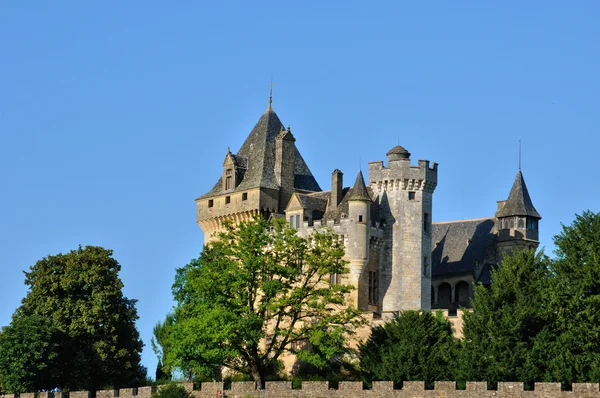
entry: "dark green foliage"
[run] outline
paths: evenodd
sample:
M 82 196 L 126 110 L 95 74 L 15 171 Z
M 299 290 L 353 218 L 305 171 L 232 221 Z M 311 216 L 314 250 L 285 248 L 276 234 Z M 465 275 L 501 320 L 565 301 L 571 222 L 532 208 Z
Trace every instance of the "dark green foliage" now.
M 1 380 L 9 380 L 12 386 L 17 380 L 24 389 L 51 390 L 56 388 L 71 390 L 96 390 L 107 386 L 122 387 L 142 384 L 145 379 L 145 370 L 140 363 L 140 355 L 143 344 L 134 323 L 138 317 L 134 301 L 123 297 L 122 290 L 123 285 L 118 276 L 120 265 L 112 257 L 112 251 L 99 247 L 87 246 L 67 253 L 47 257 L 39 261 L 25 274 L 29 292 L 13 316 L 12 324 L 1 333 L 0 340 L 11 339 L 11 350 L 17 354 L 32 352 L 43 361 L 24 361 L 20 370 L 12 366 L 6 355 L 0 355 L 0 372 L 8 372 L 0 375 Z
M 374 327 L 368 341 L 360 346 L 360 364 L 365 381 L 380 380 L 386 380 L 398 382 L 405 381 L 423 380 L 430 388 L 435 380 L 454 380 L 454 372 L 458 341 L 453 337 L 452 328 L 448 321 L 440 315 L 435 315 L 430 312 L 404 311 L 382 326 Z
M 352 331 L 351 326 L 362 323 L 356 310 L 346 304 L 346 296 L 353 288 L 348 285 L 329 285 L 329 274 L 344 274 L 348 272 L 343 258 L 344 250 L 336 235 L 329 231 L 313 234 L 311 243 L 297 236 L 296 231 L 289 228 L 282 221 L 270 223 L 261 218 L 236 226 L 228 225 L 217 241 L 206 246 L 199 259 L 178 270 L 173 290 L 176 305 L 173 325 L 168 327 L 165 355 L 165 365 L 185 371 L 189 369 L 194 376 L 212 374 L 217 366 L 223 366 L 250 376 L 262 387 L 268 369 L 284 353 L 290 351 L 292 342 L 304 343 L 308 341 L 319 347 L 318 355 L 297 353 L 306 361 L 322 367 L 332 357 L 342 352 L 345 339 Z
M 168 335 L 169 331 L 169 327 L 174 323 L 174 315 L 170 312 L 166 317 L 164 322 L 158 322 L 153 329 L 153 337 L 151 340 L 151 345 L 158 358 L 158 362 L 156 371 L 155 380 L 171 380 L 172 376 L 172 370 L 164 364 L 166 355 L 169 349 L 169 339 Z
M 152 398 L 192 398 L 192 394 L 188 391 L 187 391 L 183 385 L 175 383 L 169 383 L 158 387 L 158 391 L 152 394 Z
M 554 276 L 550 300 L 550 304 L 556 316 L 552 338 L 549 343 L 548 368 L 548 377 L 556 381 L 567 382 L 597 382 L 600 378 L 600 213 L 587 212 L 577 216 L 572 225 L 563 226 L 561 233 L 554 237 L 557 258 L 551 265 L 551 270 Z
M 493 383 L 500 381 L 543 381 L 543 363 L 538 363 L 539 355 L 536 344 L 538 336 L 546 336 L 551 330 L 551 322 L 552 313 L 548 307 L 546 296 L 549 281 L 548 260 L 541 254 L 536 255 L 533 250 L 517 251 L 511 256 L 506 256 L 497 269 L 492 271 L 492 283 L 490 289 L 478 284 L 474 289 L 473 312 L 465 312 L 463 332 L 464 336 L 459 379 L 467 381 L 486 381 Z
M 588 212 L 578 215 L 572 225 L 563 227 L 563 231 L 554 238 L 557 258 L 550 260 L 542 255 L 534 255 L 532 251 L 517 252 L 512 256 L 507 256 L 497 270 L 492 273 L 492 284 L 489 290 L 481 286 L 476 286 L 472 312 L 464 315 L 464 347 L 461 357 L 461 380 L 512 381 L 532 382 L 536 381 L 561 382 L 567 385 L 574 382 L 596 382 L 600 377 L 600 214 Z
M 22 392 L 34 392 L 57 384 L 58 375 L 56 369 L 58 353 L 65 343 L 63 334 L 54 328 L 47 318 L 34 315 L 33 316 L 17 318 L 8 326 L 2 329 L 0 336 L 0 392 L 8 393 L 17 391 Z

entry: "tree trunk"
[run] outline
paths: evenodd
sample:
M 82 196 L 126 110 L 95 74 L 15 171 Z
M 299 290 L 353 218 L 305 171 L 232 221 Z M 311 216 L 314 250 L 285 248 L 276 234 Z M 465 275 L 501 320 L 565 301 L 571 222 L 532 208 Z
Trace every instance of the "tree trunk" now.
M 252 365 L 251 363 L 251 370 L 252 376 L 256 384 L 256 388 L 260 390 L 264 389 L 265 387 L 265 383 L 264 381 L 265 377 L 263 368 L 257 363 L 253 363 Z

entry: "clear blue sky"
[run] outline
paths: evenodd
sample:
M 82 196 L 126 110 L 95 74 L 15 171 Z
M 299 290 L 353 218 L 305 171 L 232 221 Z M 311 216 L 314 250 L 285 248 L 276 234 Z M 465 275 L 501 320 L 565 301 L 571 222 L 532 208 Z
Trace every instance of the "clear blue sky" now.
M 585 209 L 600 211 L 600 183 L 598 175 L 600 67 L 600 3 L 596 1 L 412 2 L 321 1 L 317 2 L 159 2 L 3 1 L 0 5 L 0 292 L 0 325 L 6 325 L 25 292 L 23 271 L 46 255 L 73 250 L 78 244 L 110 247 L 121 264 L 126 296 L 138 299 L 139 329 L 146 345 L 142 360 L 154 376 L 156 360 L 150 346 L 152 328 L 172 307 L 170 289 L 176 269 L 201 253 L 203 236 L 195 221 L 195 198 L 209 190 L 218 178 L 228 145 L 235 153 L 267 106 L 270 78 L 275 82 L 273 107 L 285 125 L 290 124 L 301 152 L 323 189 L 330 189 L 330 172 L 339 167 L 350 185 L 361 164 L 386 158 L 384 153 L 399 142 L 411 152 L 413 160 L 428 159 L 439 163 L 439 183 L 434 196 L 434 221 L 492 216 L 498 200 L 506 199 L 518 168 L 518 140 L 523 142 L 522 170 L 534 203 L 541 216 L 541 243 L 551 255 L 553 235 Z

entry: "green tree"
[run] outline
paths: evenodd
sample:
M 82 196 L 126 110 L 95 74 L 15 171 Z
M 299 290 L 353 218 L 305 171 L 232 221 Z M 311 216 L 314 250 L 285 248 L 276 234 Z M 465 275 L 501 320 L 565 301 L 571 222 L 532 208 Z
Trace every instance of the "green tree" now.
M 51 359 L 53 364 L 50 376 L 38 372 L 33 363 L 21 372 L 25 375 L 33 375 L 32 381 L 11 372 L 2 361 L 5 356 L 0 356 L 0 369 L 8 369 L 10 378 L 16 378 L 36 389 L 96 390 L 108 386 L 120 387 L 139 384 L 145 380 L 145 370 L 140 363 L 140 355 L 143 345 L 135 325 L 137 314 L 134 300 L 127 299 L 122 293 L 123 284 L 118 276 L 120 265 L 112 256 L 112 251 L 101 247 L 87 246 L 67 253 L 47 257 L 40 260 L 26 273 L 25 283 L 30 290 L 13 316 L 12 322 L 8 329 L 9 337 L 13 330 L 23 330 L 24 325 L 36 325 L 35 339 L 31 336 L 16 343 L 15 351 L 27 352 L 33 348 L 42 346 L 48 351 L 43 354 Z
M 169 312 L 163 322 L 158 322 L 153 329 L 153 336 L 151 340 L 151 345 L 157 357 L 158 361 L 155 378 L 157 380 L 171 380 L 172 376 L 172 372 L 171 369 L 164 365 L 166 356 L 165 351 L 169 351 L 169 339 L 168 335 L 170 326 L 174 323 L 174 315 Z
M 492 271 L 491 284 L 489 288 L 480 284 L 474 287 L 473 312 L 465 312 L 463 318 L 463 330 L 464 338 L 461 353 L 459 379 L 467 381 L 486 381 L 493 383 L 500 381 L 519 381 L 528 382 L 545 380 L 544 362 L 540 360 L 546 355 L 544 351 L 552 339 L 552 329 L 553 315 L 548 304 L 548 286 L 551 276 L 548 270 L 548 260 L 542 253 L 536 254 L 533 250 L 515 251 L 512 256 L 505 256 L 498 268 Z
M 11 324 L 0 331 L 0 393 L 23 392 L 35 392 L 56 385 L 57 376 L 56 372 L 57 356 L 62 344 L 61 335 L 46 317 L 35 316 L 16 318 Z
M 581 215 L 577 215 L 573 223 L 567 227 L 563 225 L 561 233 L 554 237 L 556 259 L 551 263 L 551 270 L 554 275 L 550 305 L 556 316 L 554 327 L 555 335 L 547 345 L 548 378 L 565 383 L 576 382 L 596 382 L 600 377 L 600 214 L 587 211 Z
M 352 333 L 352 327 L 363 322 L 357 311 L 345 299 L 352 289 L 350 285 L 329 283 L 329 274 L 347 274 L 343 246 L 334 232 L 325 229 L 312 235 L 310 241 L 300 237 L 281 220 L 271 222 L 258 218 L 235 226 L 228 224 L 216 240 L 205 247 L 199 259 L 178 270 L 173 290 L 176 303 L 174 323 L 170 329 L 165 364 L 173 368 L 193 369 L 194 373 L 210 373 L 218 366 L 223 366 L 252 377 L 261 389 L 264 384 L 267 369 L 273 368 L 282 354 L 292 351 L 301 360 L 319 365 L 342 352 L 345 339 L 338 337 Z M 298 349 L 305 341 L 317 346 L 322 355 L 314 356 L 314 352 Z
M 456 360 L 458 341 L 454 338 L 451 325 L 441 314 L 432 314 L 431 312 L 405 311 L 396 316 L 389 322 L 381 326 L 375 326 L 369 339 L 359 347 L 360 364 L 364 380 L 369 381 L 375 380 L 410 381 L 425 381 L 426 385 L 432 387 L 435 380 L 454 380 L 454 371 Z

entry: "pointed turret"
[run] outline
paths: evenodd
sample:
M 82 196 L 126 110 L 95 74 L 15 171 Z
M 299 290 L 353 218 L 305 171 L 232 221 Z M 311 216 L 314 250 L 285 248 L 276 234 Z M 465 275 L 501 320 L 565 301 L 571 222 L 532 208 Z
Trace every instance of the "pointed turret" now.
M 348 201 L 364 201 L 373 202 L 367 190 L 363 176 L 362 171 L 359 171 L 356 180 L 349 197 L 348 196 Z
M 372 201 L 365 184 L 362 171 L 359 171 L 354 185 L 348 194 L 348 216 L 349 222 L 348 227 L 348 243 L 346 246 L 346 256 L 349 262 L 350 273 L 356 284 L 357 292 L 361 285 L 361 275 L 363 287 L 365 283 L 364 271 L 369 259 L 370 231 L 371 220 L 370 220 Z M 368 305 L 363 294 L 362 298 L 355 295 L 356 302 L 360 308 L 366 309 Z
M 499 255 L 498 261 L 501 261 L 503 254 L 510 253 L 515 249 L 528 247 L 526 248 L 536 249 L 539 244 L 539 232 L 538 228 L 541 217 L 534 207 L 522 174 L 521 170 L 519 169 L 507 200 L 498 202 L 498 209 L 496 213 L 498 232 L 497 246 Z
M 513 216 L 526 216 L 541 219 L 541 217 L 533 205 L 524 180 L 521 170 L 518 170 L 517 174 L 508 198 L 498 210 L 495 217 L 499 218 Z

